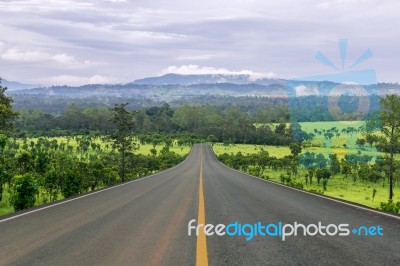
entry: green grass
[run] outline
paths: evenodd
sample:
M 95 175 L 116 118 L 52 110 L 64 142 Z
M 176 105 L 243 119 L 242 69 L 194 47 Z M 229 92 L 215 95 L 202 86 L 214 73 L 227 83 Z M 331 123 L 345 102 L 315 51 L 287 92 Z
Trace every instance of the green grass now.
M 14 208 L 9 204 L 9 200 L 10 196 L 9 190 L 7 185 L 3 185 L 3 197 L 1 202 L 0 203 L 0 216 L 3 215 L 8 214 L 14 212 Z
M 302 129 L 303 130 L 310 133 L 313 132 L 316 127 L 319 130 L 328 130 L 334 127 L 335 127 L 340 131 L 345 128 L 349 127 L 353 127 L 357 129 L 362 126 L 364 125 L 364 121 L 321 121 L 319 122 L 300 122 Z
M 241 151 L 243 155 L 257 154 L 258 153 L 262 150 L 268 151 L 269 154 L 278 158 L 282 158 L 286 155 L 290 155 L 290 149 L 287 147 L 275 146 L 263 145 L 241 144 L 233 144 L 225 145 L 221 143 L 214 143 L 212 146 L 214 151 L 216 155 L 220 155 L 224 153 L 231 154 L 235 154 Z
M 329 122 L 304 122 L 300 123 L 302 128 L 305 132 L 315 134 L 314 129 L 321 131 L 327 131 L 335 127 L 337 128 L 340 134 L 339 136 L 334 136 L 331 140 L 327 140 L 323 135 L 318 135 L 310 141 L 305 143 L 306 147 L 302 152 L 310 151 L 317 153 L 322 153 L 326 158 L 330 154 L 337 154 L 339 158 L 343 158 L 346 154 L 357 154 L 359 153 L 375 157 L 382 154 L 368 144 L 363 147 L 359 147 L 356 143 L 357 138 L 364 138 L 363 132 L 356 132 L 352 134 L 341 133 L 343 128 L 352 127 L 356 129 L 364 125 L 364 121 L 331 121 Z M 323 192 L 322 181 L 319 186 L 315 177 L 312 185 L 305 185 L 305 178 L 306 170 L 300 168 L 298 177 L 293 178 L 294 181 L 303 183 L 305 190 L 312 191 L 316 191 L 325 195 L 357 203 L 374 208 L 379 208 L 381 202 L 387 202 L 389 193 L 388 180 L 380 181 L 376 183 L 360 181 L 353 182 L 350 177 L 344 179 L 342 174 L 331 177 L 328 182 L 327 190 Z M 281 147 L 262 145 L 232 144 L 227 146 L 222 144 L 214 144 L 214 152 L 218 155 L 225 153 L 231 154 L 235 154 L 240 151 L 245 155 L 256 154 L 262 149 L 268 151 L 270 155 L 280 158 L 290 154 L 289 147 Z M 271 181 L 280 182 L 280 174 L 286 174 L 286 171 L 275 171 L 268 169 L 264 172 L 263 177 L 268 177 Z M 400 189 L 397 184 L 394 188 L 394 201 L 400 201 Z M 372 202 L 372 192 L 374 188 L 378 190 Z M 400 159 L 400 155 L 396 154 L 396 159 Z M 381 135 L 380 131 L 373 134 Z
M 342 158 L 347 154 L 356 154 L 360 153 L 365 155 L 369 155 L 374 157 L 383 155 L 381 152 L 377 151 L 375 147 L 367 144 L 362 147 L 356 145 L 357 138 L 364 138 L 363 133 L 359 132 L 351 134 L 341 133 L 342 129 L 349 127 L 353 127 L 356 129 L 364 125 L 364 121 L 330 121 L 326 122 L 300 122 L 303 131 L 315 134 L 314 129 L 321 131 L 330 129 L 336 127 L 341 135 L 335 136 L 330 140 L 326 139 L 323 135 L 318 135 L 312 140 L 302 143 L 305 147 L 302 152 L 311 151 L 309 152 L 322 153 L 326 158 L 330 154 L 337 154 L 340 160 Z M 214 150 L 218 155 L 225 152 L 229 154 L 234 153 L 235 154 L 240 151 L 245 154 L 255 154 L 259 152 L 261 148 L 269 152 L 270 156 L 274 156 L 280 158 L 290 154 L 290 151 L 288 147 L 280 147 L 264 145 L 232 144 L 225 146 L 222 144 L 215 144 Z M 396 155 L 396 159 L 400 159 L 400 155 Z M 380 131 L 373 134 L 379 135 Z M 275 126 L 279 124 L 271 124 Z
M 346 178 L 341 174 L 331 177 L 328 182 L 327 190 L 323 192 L 322 180 L 319 186 L 315 177 L 313 179 L 313 184 L 305 185 L 305 179 L 304 177 L 306 172 L 304 169 L 300 169 L 297 177 L 292 177 L 295 181 L 304 183 L 304 189 L 308 191 L 316 191 L 328 196 L 353 202 L 374 208 L 379 208 L 381 202 L 387 202 L 389 193 L 388 181 L 379 181 L 375 183 L 363 181 L 359 181 L 353 182 L 350 177 Z M 286 173 L 286 171 L 275 171 L 268 169 L 263 174 L 264 178 L 268 176 L 270 180 L 280 183 L 280 175 Z M 394 197 L 393 199 L 395 202 L 400 201 L 400 190 L 399 186 L 394 186 Z M 372 202 L 372 192 L 374 188 L 377 190 L 374 200 Z
M 69 145 L 73 147 L 75 153 L 78 146 L 78 143 L 75 138 L 71 137 L 46 137 L 47 140 L 51 141 L 56 140 L 58 144 L 64 143 L 68 146 Z M 154 148 L 152 144 L 140 144 L 138 140 L 134 139 L 135 144 L 136 144 L 138 149 L 133 152 L 137 154 L 149 155 L 151 154 L 150 150 Z M 187 146 L 178 146 L 175 140 L 173 144 L 169 150 L 176 153 L 180 155 L 185 155 L 189 153 L 191 147 Z M 112 150 L 112 142 L 107 140 L 103 140 L 103 139 L 99 137 L 93 139 L 92 142 L 96 143 L 101 145 L 101 147 L 104 152 L 108 152 Z M 28 138 L 27 141 L 28 147 L 30 146 L 30 142 L 32 141 L 37 144 L 38 138 Z M 160 144 L 155 147 L 157 151 L 157 155 L 161 151 L 165 144 Z M 17 140 L 21 149 L 23 143 L 22 138 Z M 89 148 L 89 152 L 93 152 L 91 148 Z M 108 149 L 107 147 L 108 144 Z
M 0 204 L 0 215 L 10 214 L 14 212 L 14 208 L 10 204 L 9 197 L 10 199 L 10 191 L 8 187 L 4 186 L 3 189 L 3 198 Z M 78 156 L 79 154 L 77 150 L 78 144 L 75 138 L 71 137 L 47 137 L 46 139 L 50 141 L 56 140 L 58 144 L 64 143 L 73 147 L 74 154 Z M 151 155 L 150 150 L 154 148 L 152 144 L 139 144 L 139 140 L 135 140 L 138 149 L 133 152 L 136 154 Z M 178 146 L 176 141 L 174 141 L 172 147 L 169 148 L 169 150 L 176 153 L 180 155 L 187 155 L 190 151 L 191 146 Z M 112 149 L 112 142 L 103 139 L 99 137 L 94 139 L 93 138 L 93 142 L 100 145 L 103 152 L 110 152 Z M 35 206 L 43 204 L 43 200 L 45 197 L 40 196 L 36 198 Z M 27 141 L 28 149 L 30 149 L 30 144 L 32 140 L 36 144 L 39 138 L 28 138 Z M 163 148 L 165 144 L 160 144 L 155 147 L 157 151 L 157 156 Z M 20 150 L 22 150 L 23 140 L 18 138 L 17 141 L 20 146 Z M 89 150 L 89 154 L 93 154 L 99 151 L 94 151 L 90 146 Z M 63 199 L 61 192 L 58 196 L 58 200 Z M 42 191 L 38 192 L 42 194 Z

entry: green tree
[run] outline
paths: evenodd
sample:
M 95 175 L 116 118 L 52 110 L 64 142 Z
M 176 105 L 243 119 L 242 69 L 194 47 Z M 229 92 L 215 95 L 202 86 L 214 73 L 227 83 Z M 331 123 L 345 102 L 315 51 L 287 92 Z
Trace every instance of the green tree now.
M 393 196 L 393 189 L 395 166 L 394 154 L 399 147 L 400 129 L 400 97 L 396 95 L 387 95 L 386 97 L 381 99 L 382 121 L 382 127 L 381 131 L 385 137 L 381 139 L 381 143 L 385 150 L 388 154 L 388 162 L 389 170 L 388 168 L 389 184 L 389 200 L 392 200 Z
M 12 102 L 13 102 L 12 98 L 5 95 L 5 90 L 6 92 L 7 88 L 2 86 L 1 83 L 1 77 L 0 80 L 0 133 L 6 133 L 14 129 L 14 123 L 13 125 L 14 120 L 18 115 L 18 113 L 13 110 L 12 107 Z
M 289 146 L 291 153 L 295 159 L 296 157 L 297 159 L 297 156 L 301 153 L 302 149 L 302 147 L 296 142 L 291 142 Z
M 26 151 L 22 151 L 17 157 L 17 164 L 19 169 L 19 173 L 24 174 L 34 169 L 34 158 L 30 152 L 25 150 Z
M 123 104 L 116 104 L 114 108 L 111 109 L 112 115 L 111 120 L 116 127 L 116 131 L 111 137 L 118 150 L 120 154 L 120 159 L 121 165 L 120 169 L 121 181 L 124 182 L 126 174 L 126 157 L 129 152 L 133 149 L 132 132 L 134 128 L 135 124 L 134 117 L 133 113 L 126 110 L 127 103 Z
M 375 135 L 371 134 L 367 134 L 366 136 L 366 140 L 370 145 L 371 149 L 372 147 L 372 145 L 376 142 L 377 142 L 379 138 Z
M 330 170 L 329 170 L 325 168 L 321 169 L 317 169 L 316 174 L 316 176 L 318 184 L 320 184 L 320 180 L 323 179 L 323 180 L 327 180 L 331 177 L 331 173 Z M 324 188 L 326 188 L 326 184 L 324 184 Z
M 4 156 L 3 152 L 7 141 L 7 135 L 10 131 L 14 129 L 14 123 L 13 125 L 14 120 L 19 114 L 12 109 L 12 102 L 13 102 L 12 98 L 5 95 L 6 87 L 1 86 L 1 77 L 0 80 L 0 148 L 1 152 L 0 169 L 0 202 L 2 198 L 3 185 L 6 179 L 7 173 L 5 170 L 4 160 Z
M 33 207 L 35 203 L 35 196 L 38 192 L 37 183 L 33 174 L 31 173 L 27 173 L 23 175 L 18 175 L 14 177 L 14 183 L 12 189 L 11 202 L 14 207 L 15 211 L 17 211 L 28 208 Z
M 61 190 L 62 193 L 65 198 L 67 198 L 71 196 L 79 194 L 82 190 L 82 184 L 83 180 L 81 176 L 79 175 L 75 169 L 71 170 L 64 173 L 64 177 L 63 184 Z
M 51 168 L 45 173 L 43 181 L 42 186 L 44 190 L 49 197 L 49 200 L 52 202 L 56 200 L 57 200 L 58 196 L 61 186 L 59 177 L 59 173 L 53 168 Z
M 5 161 L 4 150 L 8 140 L 8 138 L 6 135 L 0 134 L 0 202 L 2 201 L 3 187 L 4 182 L 5 184 L 6 179 L 6 175 L 7 175 L 5 167 Z
M 341 169 L 340 167 L 340 163 L 338 159 L 336 154 L 329 154 L 330 164 L 330 169 L 333 175 L 340 173 Z
M 293 159 L 291 164 L 292 174 L 294 174 L 296 176 L 298 171 L 299 157 L 300 152 L 301 154 L 302 148 L 300 144 L 296 142 L 291 142 L 289 146 Z

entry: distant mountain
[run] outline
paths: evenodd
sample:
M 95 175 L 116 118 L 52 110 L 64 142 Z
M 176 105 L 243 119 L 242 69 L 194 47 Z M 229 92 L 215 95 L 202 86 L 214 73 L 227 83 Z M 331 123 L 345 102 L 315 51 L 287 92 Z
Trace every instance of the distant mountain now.
M 179 85 L 186 86 L 200 84 L 218 84 L 223 83 L 240 84 L 238 85 L 247 84 L 260 84 L 264 85 L 277 84 L 281 84 L 285 82 L 284 80 L 276 79 L 255 79 L 249 75 L 244 74 L 236 75 L 215 74 L 193 75 L 166 74 L 162 76 L 156 77 L 150 77 L 142 79 L 135 80 L 132 84 L 141 85 Z
M 65 86 L 54 86 L 45 88 L 16 82 L 11 82 L 3 80 L 3 85 L 9 87 L 9 95 L 25 95 L 34 95 L 46 97 L 57 97 L 80 98 L 95 97 L 100 98 L 109 97 L 150 99 L 156 101 L 171 101 L 183 98 L 205 96 L 232 96 L 236 97 L 245 96 L 277 97 L 306 96 L 317 95 L 322 96 L 331 95 L 329 96 L 354 95 L 384 95 L 392 93 L 400 94 L 400 85 L 396 83 L 381 83 L 373 85 L 365 85 L 361 87 L 353 84 L 341 84 L 329 81 L 311 81 L 275 79 L 270 79 L 266 78 L 254 80 L 248 75 L 224 75 L 220 74 L 214 75 L 188 75 L 169 74 L 158 77 L 152 77 L 136 80 L 133 82 L 125 84 L 93 84 L 75 87 Z
M 274 84 L 269 86 L 256 84 L 239 84 L 225 83 L 205 84 L 183 85 L 159 85 L 137 84 L 129 83 L 127 84 L 103 85 L 100 84 L 86 85 L 78 87 L 60 86 L 56 86 L 44 88 L 37 88 L 26 90 L 9 91 L 11 95 L 40 95 L 44 97 L 65 97 L 74 98 L 97 97 L 145 98 L 157 100 L 168 101 L 175 99 L 208 95 L 209 96 L 263 96 L 274 97 L 285 96 L 286 91 L 283 85 Z
M 30 89 L 40 87 L 40 85 L 26 84 L 14 81 L 10 81 L 3 79 L 1 80 L 1 84 L 3 87 L 7 87 L 9 91 L 22 90 Z

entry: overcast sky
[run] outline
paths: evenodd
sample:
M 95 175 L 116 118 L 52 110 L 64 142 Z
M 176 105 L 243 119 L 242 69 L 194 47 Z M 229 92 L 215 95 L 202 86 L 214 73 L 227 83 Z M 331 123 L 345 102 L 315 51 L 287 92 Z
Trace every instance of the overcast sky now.
M 342 71 L 337 39 L 348 39 L 348 49 L 344 72 L 369 47 L 374 56 L 351 70 L 375 69 L 379 82 L 400 82 L 400 1 L 342 0 L 313 1 L 309 0 L 283 0 L 277 1 L 255 0 L 156 0 L 9 0 L 1 0 L 0 5 L 0 76 L 8 80 L 47 85 L 60 84 L 77 85 L 87 83 L 122 83 L 149 76 L 155 76 L 171 72 L 184 74 L 211 73 L 253 73 L 258 76 L 289 78 L 335 73 Z M 339 70 L 332 69 L 314 58 L 318 50 L 338 66 Z

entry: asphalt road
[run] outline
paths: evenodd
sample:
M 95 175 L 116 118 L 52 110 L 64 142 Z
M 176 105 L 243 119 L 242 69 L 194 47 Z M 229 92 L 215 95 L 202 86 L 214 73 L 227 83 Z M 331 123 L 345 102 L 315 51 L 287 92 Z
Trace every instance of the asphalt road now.
M 252 177 L 230 169 L 219 163 L 208 145 L 195 145 L 187 159 L 177 167 L 135 182 L 128 183 L 43 209 L 35 209 L 12 216 L 0 218 L 0 265 L 192 265 L 206 261 L 211 265 L 400 265 L 400 220 L 298 191 Z M 280 237 L 258 236 L 247 242 L 244 236 L 188 236 L 188 222 L 193 219 L 211 224 L 250 223 L 284 223 L 323 224 L 350 224 L 350 229 L 361 226 L 382 226 L 384 236 L 358 236 L 351 234 L 347 236 L 288 236 L 284 242 Z

